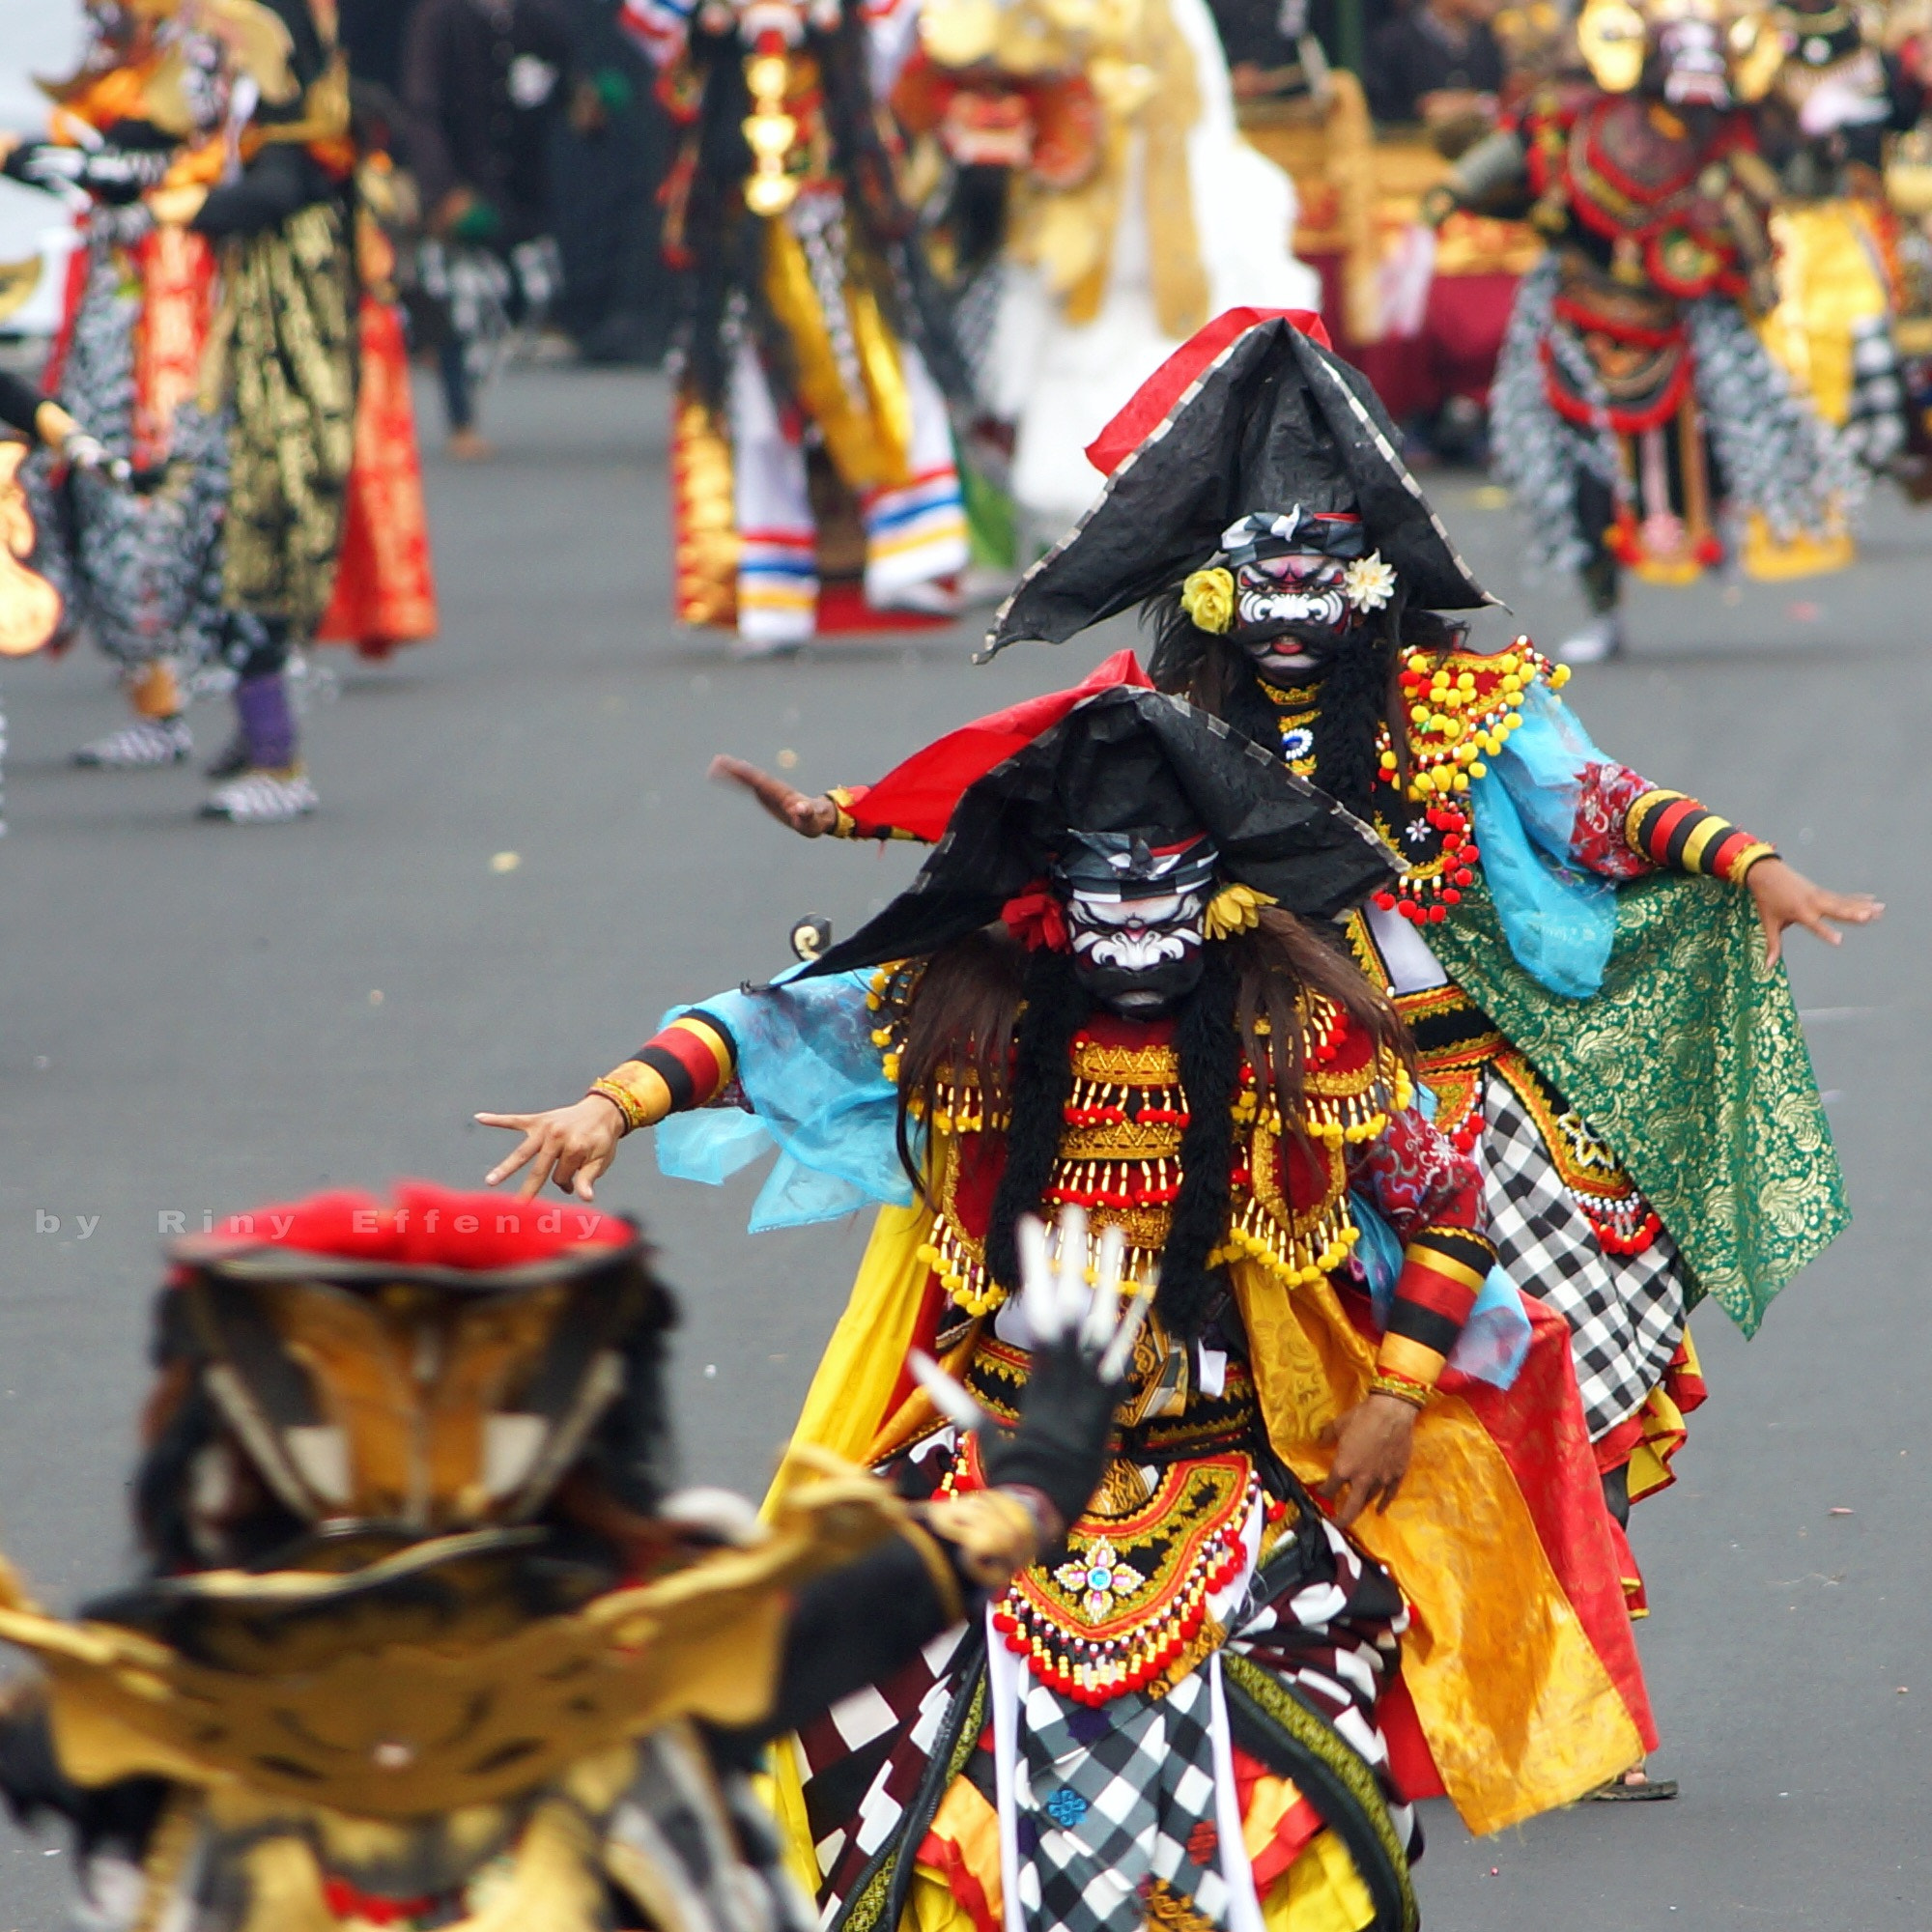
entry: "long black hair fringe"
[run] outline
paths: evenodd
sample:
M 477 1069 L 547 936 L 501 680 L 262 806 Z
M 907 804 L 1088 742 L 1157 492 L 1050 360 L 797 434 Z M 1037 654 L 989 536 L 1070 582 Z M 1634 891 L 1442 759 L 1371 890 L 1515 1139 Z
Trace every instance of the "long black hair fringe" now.
M 1209 945 L 1202 980 L 1181 1009 L 1175 1038 L 1180 1080 L 1187 1096 L 1189 1119 L 1179 1149 L 1182 1177 L 1161 1263 L 1161 1278 L 1155 1305 L 1170 1329 L 1185 1340 L 1198 1333 L 1211 1310 L 1215 1293 L 1208 1260 L 1224 1236 L 1229 1223 L 1235 1127 L 1232 1113 L 1239 1086 L 1243 1043 L 1235 1022 L 1238 981 L 1237 966 L 1225 946 Z
M 1316 736 L 1315 784 L 1359 817 L 1369 817 L 1378 771 L 1378 735 L 1387 717 L 1399 614 L 1392 611 L 1381 634 L 1351 642 L 1335 651 L 1321 682 L 1321 727 Z
M 1417 648 L 1446 654 L 1463 646 L 1468 625 L 1432 611 L 1406 607 L 1399 599 L 1382 612 L 1378 634 L 1337 651 L 1321 678 L 1315 782 L 1359 816 L 1367 816 L 1378 779 L 1378 731 L 1385 722 L 1402 771 L 1406 772 L 1407 725 L 1396 682 L 1399 651 Z M 1201 631 L 1186 614 L 1178 589 L 1148 599 L 1141 607 L 1142 623 L 1155 637 L 1148 670 L 1156 689 L 1183 696 L 1271 751 L 1279 751 L 1277 721 L 1247 655 L 1233 638 Z
M 1070 954 L 1042 950 L 1030 959 L 1023 991 L 1026 1003 L 1015 1036 L 1015 1066 L 1006 1161 L 990 1212 L 984 1246 L 986 1269 L 991 1280 L 1012 1292 L 1020 1287 L 1016 1226 L 1021 1214 L 1039 1211 L 1065 1127 L 1065 1111 L 1072 1087 L 1071 1047 L 1075 1036 L 1092 1011 L 1091 1003 L 1076 981 Z

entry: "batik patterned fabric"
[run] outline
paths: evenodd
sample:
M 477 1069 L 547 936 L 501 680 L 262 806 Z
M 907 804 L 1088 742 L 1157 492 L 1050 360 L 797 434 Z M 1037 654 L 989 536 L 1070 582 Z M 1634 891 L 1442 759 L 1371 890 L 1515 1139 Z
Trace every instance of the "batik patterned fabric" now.
M 100 472 L 67 472 L 57 484 L 55 461 L 43 451 L 30 463 L 24 476 L 40 538 L 33 567 L 62 590 L 70 627 L 84 626 L 109 657 L 130 668 L 169 656 L 188 668 L 205 661 L 219 640 L 222 570 L 222 510 L 228 479 L 227 423 L 190 399 L 176 402 L 163 447 L 155 383 L 137 384 L 138 361 L 177 368 L 179 353 L 161 358 L 151 329 L 143 344 L 143 281 L 136 259 L 116 240 L 112 210 L 96 213 L 90 228 L 80 297 L 71 320 L 57 387 L 59 399 L 115 456 L 160 459 L 161 468 L 137 474 L 132 488 L 116 485 Z
M 1590 1435 L 1596 1441 L 1641 1407 L 1676 1353 L 1686 1320 L 1685 1271 L 1670 1235 L 1658 1228 L 1637 1252 L 1620 1255 L 1606 1248 L 1597 1227 L 1560 1175 L 1544 1134 L 1508 1082 L 1492 1072 L 1486 1080 L 1481 1155 L 1486 1174 L 1486 1198 L 1499 1263 L 1509 1275 L 1565 1318 L 1572 1330 L 1573 1354 Z
M 1843 1183 L 1783 965 L 1767 963 L 1750 896 L 1720 881 L 1654 873 L 1618 890 L 1614 944 L 1598 996 L 1582 1003 L 1548 993 L 1516 961 L 1487 892 L 1470 895 L 1462 917 L 1431 934 L 1431 948 L 1461 987 L 1615 1151 L 1674 1239 L 1685 1265 L 1689 1305 L 1711 1293 L 1747 1335 L 1755 1332 L 1774 1294 L 1848 1223 Z
M 355 320 L 350 307 L 350 258 L 343 215 L 333 204 L 313 204 L 274 228 L 238 242 L 227 265 L 234 334 L 228 349 L 233 413 L 223 600 L 232 608 L 312 631 L 327 606 L 334 579 L 355 440 Z

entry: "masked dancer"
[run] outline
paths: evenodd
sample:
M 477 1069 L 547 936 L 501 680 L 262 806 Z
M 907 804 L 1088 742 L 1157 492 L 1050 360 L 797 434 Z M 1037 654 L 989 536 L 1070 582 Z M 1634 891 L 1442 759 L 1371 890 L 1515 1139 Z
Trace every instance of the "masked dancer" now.
M 1829 893 L 1691 797 L 1649 781 L 1597 751 L 1558 693 L 1568 676 L 1520 638 L 1504 652 L 1469 651 L 1457 613 L 1488 601 L 1395 450 L 1395 433 L 1366 381 L 1323 347 L 1312 318 L 1222 317 L 1152 381 L 1092 451 L 1111 479 L 1095 511 L 1021 584 L 992 639 L 1058 640 L 1138 602 L 1158 632 L 1154 679 L 1213 711 L 1375 823 L 1403 867 L 1348 926 L 1355 956 L 1408 1022 L 1440 1127 L 1482 1165 L 1490 1224 L 1510 1279 L 1568 1321 L 1590 1437 L 1614 1517 L 1663 1485 L 1703 1385 L 1686 1321 L 1691 1306 L 1710 1293 L 1747 1335 L 1755 1332 L 1773 1295 L 1845 1225 L 1842 1184 L 1778 951 L 1792 923 L 1836 943 L 1830 922 L 1866 923 L 1883 909 L 1867 895 Z M 811 800 L 736 766 L 797 830 L 877 837 L 898 830 L 861 787 Z M 1644 1606 L 1639 1572 L 1622 1552 L 1632 1608 Z
M 628 0 L 621 17 L 664 74 L 662 90 L 681 129 L 679 154 L 667 185 L 666 250 L 684 286 L 683 371 L 675 396 L 672 445 L 676 610 L 685 622 L 733 627 L 742 654 L 790 649 L 820 634 L 893 625 L 893 612 L 949 614 L 957 609 L 957 574 L 968 562 L 967 528 L 945 393 L 961 380 L 943 307 L 909 239 L 913 221 L 898 196 L 877 97 L 904 59 L 916 14 L 911 0 L 870 9 L 838 0 Z
M 923 0 L 919 48 L 892 99 L 915 139 L 913 166 L 926 183 L 921 205 L 959 302 L 958 332 L 972 363 L 976 407 L 1010 456 L 1000 475 L 1017 513 L 1026 562 L 1086 509 L 1094 481 L 1078 453 L 1170 352 L 1231 304 L 1316 305 L 1318 276 L 1292 253 L 1298 208 L 1293 181 L 1238 134 L 1227 58 L 1205 0 L 1159 0 L 1130 8 L 1067 9 L 1038 0 Z
M 1438 221 L 1458 207 L 1528 213 L 1552 246 L 1520 287 L 1491 399 L 1493 461 L 1527 524 L 1531 562 L 1576 572 L 1593 616 L 1558 652 L 1567 662 L 1593 662 L 1620 650 L 1623 573 L 1660 583 L 1687 584 L 1733 552 L 1747 575 L 1776 580 L 1844 567 L 1855 554 L 1845 519 L 1861 491 L 1861 474 L 1773 361 L 1752 325 L 1776 300 L 1770 219 L 1779 184 L 1759 151 L 1750 106 L 1768 88 L 1782 46 L 1761 15 L 1726 16 L 1707 0 L 1677 8 L 1591 0 L 1576 25 L 1592 82 L 1557 82 L 1540 90 L 1425 197 L 1424 214 Z
M 141 195 L 163 183 L 212 182 L 227 165 L 234 84 L 262 49 L 234 50 L 163 0 L 138 6 L 94 5 L 88 9 L 89 40 L 75 75 L 49 88 L 54 102 L 47 138 L 18 142 L 0 135 L 8 178 L 56 196 L 74 210 L 79 231 L 59 331 L 42 378 L 45 389 L 132 472 L 132 487 L 117 487 L 103 467 L 65 467 L 50 453 L 28 467 L 25 477 L 40 536 L 36 564 L 64 597 L 63 639 L 84 630 L 117 666 L 134 721 L 75 752 L 76 763 L 117 771 L 169 767 L 191 754 L 185 683 L 219 643 L 219 532 L 226 452 L 218 422 L 196 402 L 201 364 L 216 301 L 213 247 L 200 233 L 156 226 Z
M 1560 1323 L 1491 1279 L 1476 1169 L 1416 1111 L 1393 1009 L 1314 927 L 1393 876 L 1374 833 L 1213 719 L 1151 689 L 1126 653 L 1080 688 L 980 723 L 906 761 L 881 802 L 946 835 L 911 890 L 793 979 L 686 1011 L 576 1106 L 546 1116 L 481 1116 L 525 1137 L 504 1164 L 587 1192 L 625 1131 L 656 1122 L 667 1169 L 711 1179 L 778 1144 L 754 1227 L 885 1204 L 847 1312 L 820 1368 L 797 1437 L 864 1457 L 919 1492 L 974 1488 L 974 1456 L 907 1375 L 914 1348 L 938 1353 L 987 1405 L 1011 1406 L 1031 1373 L 1015 1222 L 1043 1204 L 1080 1204 L 1151 1301 L 1107 1478 L 1066 1549 L 1019 1577 L 988 1620 L 987 1649 L 905 1677 L 800 1737 L 797 1833 L 815 1847 L 827 1925 L 1028 1923 L 1131 1932 L 1154 1915 L 1228 1927 L 1304 1907 L 1353 1926 L 1408 1923 L 1409 1789 L 1447 1787 L 1477 1831 L 1571 1800 L 1639 1754 L 1650 1721 Z M 1524 1355 L 1532 1321 L 1558 1343 Z M 1428 1643 L 1402 1642 L 1411 1605 Z

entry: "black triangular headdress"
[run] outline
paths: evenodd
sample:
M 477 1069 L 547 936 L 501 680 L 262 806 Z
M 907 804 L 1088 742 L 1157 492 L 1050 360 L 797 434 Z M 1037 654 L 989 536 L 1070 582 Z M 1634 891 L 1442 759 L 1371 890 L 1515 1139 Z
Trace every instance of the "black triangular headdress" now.
M 1167 840 L 1207 834 L 1218 848 L 1221 878 L 1250 886 L 1292 913 L 1315 920 L 1333 919 L 1395 876 L 1398 862 L 1375 831 L 1236 731 L 1180 698 L 1123 683 L 1099 691 L 963 791 L 941 838 L 912 885 L 856 933 L 820 955 L 799 977 L 810 977 L 923 955 L 998 919 L 1004 908 L 1048 873 L 1070 833 L 1137 833 Z
M 1104 491 L 1071 533 L 1035 564 L 998 613 L 983 657 L 1022 639 L 1055 642 L 1179 583 L 1216 554 L 1223 531 L 1245 515 L 1276 512 L 1359 510 L 1369 543 L 1395 571 L 1405 603 L 1425 610 L 1463 610 L 1496 602 L 1477 582 L 1399 454 L 1397 432 L 1366 378 L 1282 314 L 1233 311 L 1211 323 L 1154 374 L 1088 452 L 1110 476 Z

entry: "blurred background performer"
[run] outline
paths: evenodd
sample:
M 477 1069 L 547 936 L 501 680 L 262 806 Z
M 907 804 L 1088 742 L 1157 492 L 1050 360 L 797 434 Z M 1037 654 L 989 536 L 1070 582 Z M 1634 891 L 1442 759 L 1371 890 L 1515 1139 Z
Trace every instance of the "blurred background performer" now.
M 202 807 L 203 816 L 245 824 L 283 823 L 313 810 L 317 795 L 300 760 L 288 675 L 291 653 L 312 638 L 333 590 L 355 440 L 356 324 L 350 206 L 355 156 L 346 65 L 334 45 L 332 0 L 194 0 L 198 16 L 224 21 L 254 66 L 237 81 L 234 99 L 250 110 L 232 129 L 233 153 L 213 184 L 164 184 L 147 196 L 148 212 L 163 229 L 192 232 L 215 245 L 221 280 L 220 354 L 204 358 L 201 401 L 223 424 L 227 448 L 227 491 L 221 527 L 221 662 L 235 677 L 236 735 L 210 772 L 218 781 Z
M 1710 4 L 1644 11 L 1628 0 L 1589 0 L 1576 29 L 1593 80 L 1548 85 L 1460 160 L 1450 181 L 1431 190 L 1427 212 L 1441 219 L 1460 207 L 1522 207 L 1553 244 L 1520 288 L 1492 395 L 1493 460 L 1527 525 L 1532 559 L 1576 571 L 1595 615 L 1558 653 L 1569 662 L 1592 662 L 1619 650 L 1622 572 L 1662 583 L 1690 583 L 1734 550 L 1746 574 L 1774 581 L 1845 567 L 1855 554 L 1846 521 L 1861 477 L 1768 355 L 1751 323 L 1776 299 L 1770 215 L 1780 191 L 1761 154 L 1748 102 L 1762 98 L 1782 56 L 1781 43 L 1753 15 L 1735 36 Z
M 370 84 L 352 82 L 352 124 L 355 154 L 354 244 L 357 290 L 357 376 L 355 448 L 347 489 L 340 554 L 329 604 L 316 631 L 316 641 L 348 643 L 367 660 L 386 659 L 400 644 L 427 640 L 437 633 L 437 604 L 401 293 L 399 245 L 407 245 L 419 213 L 414 180 L 398 162 L 400 113 L 393 94 Z
M 1759 325 L 1767 346 L 1797 392 L 1810 402 L 1839 445 L 1842 457 L 1878 478 L 1897 473 L 1918 484 L 1918 472 L 1900 464 L 1908 440 L 1907 401 L 1894 326 L 1908 298 L 1900 253 L 1901 225 L 1888 196 L 1884 162 L 1889 137 L 1917 126 L 1924 93 L 1897 62 L 1866 40 L 1858 12 L 1833 0 L 1797 0 L 1773 10 L 1770 25 L 1784 48 L 1775 84 L 1758 110 L 1761 147 L 1779 178 L 1784 199 L 1770 220 L 1776 258 L 1776 300 Z
M 54 102 L 47 138 L 21 142 L 0 135 L 8 177 L 59 197 L 74 209 L 81 242 L 71 261 L 62 323 L 42 379 L 47 390 L 132 469 L 132 488 L 115 488 L 101 469 L 65 470 L 43 456 L 25 472 L 40 541 L 36 566 L 62 589 L 66 610 L 57 642 L 84 630 L 119 668 L 135 722 L 79 749 L 77 763 L 121 771 L 174 765 L 191 753 L 185 683 L 220 644 L 220 506 L 226 486 L 226 446 L 220 424 L 197 400 L 202 358 L 216 305 L 214 249 L 202 233 L 156 223 L 141 196 L 148 187 L 213 182 L 233 161 L 232 143 L 248 112 L 234 97 L 253 54 L 183 17 L 170 0 L 131 9 L 103 0 L 87 8 L 88 39 L 77 71 L 48 89 Z
M 489 457 L 491 448 L 475 427 L 476 395 L 499 364 L 511 331 L 540 326 L 560 284 L 561 267 L 553 228 L 551 153 L 560 119 L 585 133 L 601 125 L 604 110 L 593 85 L 582 78 L 569 17 L 560 0 L 418 0 L 407 25 L 401 92 L 410 117 L 409 156 L 420 190 L 427 232 L 420 253 L 423 292 L 436 303 L 437 352 L 451 455 L 469 461 Z
M 1016 152 L 994 192 L 1004 222 L 1004 257 L 974 300 L 962 331 L 975 354 L 975 406 L 1011 460 L 1006 482 L 1019 516 L 1022 565 L 1079 517 L 1094 492 L 1081 450 L 1167 355 L 1213 314 L 1234 305 L 1316 307 L 1319 283 L 1292 252 L 1297 207 L 1293 182 L 1238 136 L 1227 59 L 1205 0 L 1150 0 L 1140 7 L 1075 12 L 1035 0 L 926 0 L 919 17 L 923 66 L 942 95 L 937 132 L 963 173 L 1000 118 Z
M 960 393 L 964 380 L 942 299 L 910 238 L 913 218 L 899 197 L 880 98 L 903 63 L 915 23 L 912 0 L 863 10 L 855 0 L 627 0 L 622 18 L 662 72 L 660 88 L 683 132 L 667 191 L 666 251 L 683 270 L 682 360 L 671 439 L 677 614 L 687 622 L 733 627 L 742 655 L 791 649 L 821 633 L 904 626 L 904 612 L 951 615 L 970 550 L 944 384 Z

